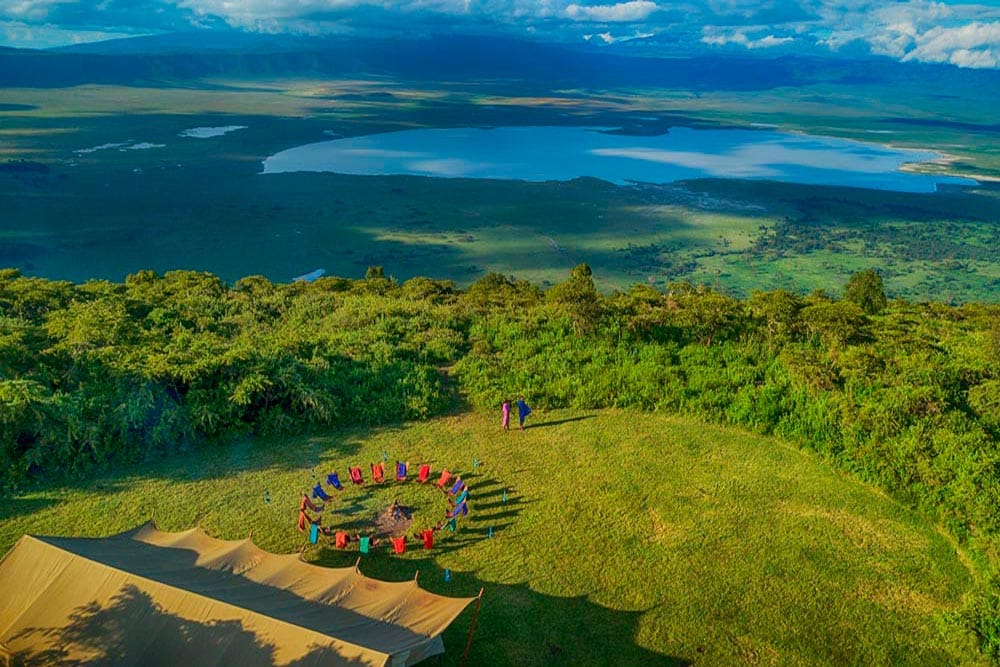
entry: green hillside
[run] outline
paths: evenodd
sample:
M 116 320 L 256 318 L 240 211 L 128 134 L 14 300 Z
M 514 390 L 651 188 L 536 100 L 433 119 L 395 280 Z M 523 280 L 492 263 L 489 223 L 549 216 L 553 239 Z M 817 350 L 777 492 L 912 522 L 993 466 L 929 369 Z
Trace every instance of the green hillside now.
M 781 664 L 976 664 L 983 661 L 974 638 L 953 619 L 976 578 L 969 561 L 942 532 L 884 495 L 829 468 L 818 459 L 775 439 L 679 418 L 620 411 L 535 411 L 526 431 L 501 432 L 498 415 L 480 412 L 394 427 L 340 430 L 288 439 L 248 439 L 73 484 L 12 496 L 0 508 L 0 549 L 7 550 L 22 533 L 98 536 L 130 528 L 154 515 L 161 528 L 177 531 L 198 523 L 214 536 L 239 539 L 252 531 L 258 545 L 278 553 L 298 550 L 304 540 L 294 527 L 298 496 L 317 475 L 388 456 L 460 471 L 472 490 L 471 514 L 454 535 L 444 533 L 433 553 L 416 548 L 400 559 L 382 551 L 362 559 L 363 573 L 401 581 L 418 574 L 423 587 L 445 594 L 469 595 L 486 588 L 469 664 Z M 397 498 L 415 508 L 415 526 L 436 521 L 436 490 L 393 484 L 381 489 L 346 489 L 326 514 L 327 525 L 352 525 Z M 472 614 L 467 610 L 445 635 L 447 652 L 441 664 L 458 664 Z M 353 563 L 359 554 L 326 548 L 307 548 L 306 559 L 334 567 Z

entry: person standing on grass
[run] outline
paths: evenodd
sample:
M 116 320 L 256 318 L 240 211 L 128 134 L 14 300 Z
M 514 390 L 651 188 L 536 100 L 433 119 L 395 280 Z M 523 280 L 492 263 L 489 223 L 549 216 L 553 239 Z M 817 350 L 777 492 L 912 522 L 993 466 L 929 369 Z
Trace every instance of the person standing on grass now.
M 523 396 L 522 396 L 517 399 L 517 404 L 519 420 L 521 430 L 524 430 L 524 425 L 526 417 L 531 413 L 531 409 L 526 403 Z
M 510 414 L 511 408 L 509 400 L 504 400 L 502 404 L 502 427 L 504 431 L 509 431 Z

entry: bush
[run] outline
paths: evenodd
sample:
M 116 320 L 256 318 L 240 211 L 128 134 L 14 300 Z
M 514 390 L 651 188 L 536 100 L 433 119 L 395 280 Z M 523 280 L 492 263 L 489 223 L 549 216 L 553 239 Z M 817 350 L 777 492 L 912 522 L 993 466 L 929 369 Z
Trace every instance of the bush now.
M 280 433 L 344 423 L 374 424 L 433 416 L 453 404 L 452 390 L 462 390 L 474 406 L 497 410 L 502 400 L 524 394 L 535 408 L 625 408 L 681 412 L 789 438 L 946 524 L 956 536 L 993 554 L 1000 544 L 1000 449 L 1000 374 L 997 370 L 998 310 L 995 306 L 885 303 L 874 271 L 853 277 L 843 302 L 819 293 L 803 298 L 783 292 L 757 293 L 745 303 L 692 285 L 671 285 L 667 294 L 642 285 L 609 298 L 596 292 L 589 269 L 583 264 L 546 294 L 526 282 L 491 273 L 461 293 L 449 283 L 416 278 L 399 285 L 376 266 L 360 281 L 326 277 L 311 284 L 282 285 L 249 276 L 230 287 L 209 274 L 182 271 L 134 274 L 121 285 L 97 281 L 78 286 L 0 272 L 0 481 L 7 488 L 38 475 L 75 474 L 97 464 L 153 457 L 241 432 Z M 1000 655 L 999 600 L 993 585 L 966 616 L 989 655 Z M 459 387 L 445 382 L 443 369 L 453 366 Z

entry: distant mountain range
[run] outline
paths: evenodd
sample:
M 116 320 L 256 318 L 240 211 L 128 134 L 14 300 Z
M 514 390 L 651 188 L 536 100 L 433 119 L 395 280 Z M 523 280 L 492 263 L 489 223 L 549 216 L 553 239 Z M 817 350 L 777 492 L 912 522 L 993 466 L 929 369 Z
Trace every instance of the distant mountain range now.
M 948 93 L 957 90 L 985 93 L 1000 90 L 1000 70 L 961 69 L 947 65 L 902 63 L 886 58 L 849 59 L 794 55 L 767 57 L 740 55 L 697 55 L 689 57 L 659 58 L 628 55 L 601 49 L 548 44 L 499 37 L 439 36 L 423 39 L 329 38 L 213 32 L 209 40 L 204 33 L 176 33 L 111 40 L 43 51 L 0 48 L 0 87 L 59 87 L 83 84 L 166 85 L 188 82 L 205 77 L 234 77 L 238 78 L 380 74 L 414 80 L 466 80 L 501 79 L 557 85 L 600 87 L 670 87 L 707 90 L 760 90 L 822 82 L 878 85 L 918 80 Z

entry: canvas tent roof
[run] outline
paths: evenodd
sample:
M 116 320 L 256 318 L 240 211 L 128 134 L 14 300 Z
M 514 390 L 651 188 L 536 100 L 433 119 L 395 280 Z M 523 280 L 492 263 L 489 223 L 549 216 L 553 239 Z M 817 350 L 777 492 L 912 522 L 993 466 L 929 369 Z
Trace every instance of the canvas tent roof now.
M 13 664 L 23 664 L 209 665 L 271 666 L 284 665 L 409 665 L 443 651 L 440 634 L 474 598 L 449 598 L 420 589 L 416 581 L 386 582 L 366 577 L 354 567 L 326 568 L 304 563 L 296 554 L 278 555 L 259 549 L 250 539 L 229 542 L 210 537 L 199 528 L 177 533 L 161 532 L 151 523 L 125 533 L 100 539 L 23 536 L 0 564 L 0 665 L 6 652 Z

